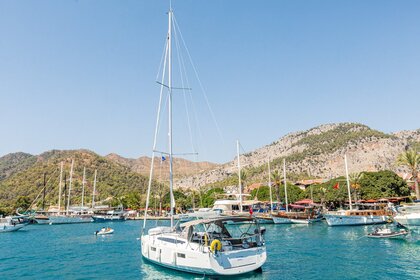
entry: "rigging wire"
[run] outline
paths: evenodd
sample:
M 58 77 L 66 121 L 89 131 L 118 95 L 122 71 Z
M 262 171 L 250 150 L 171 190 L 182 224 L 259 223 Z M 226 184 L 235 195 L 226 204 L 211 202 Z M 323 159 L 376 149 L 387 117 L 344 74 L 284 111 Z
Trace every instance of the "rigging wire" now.
M 187 46 L 182 35 L 182 33 L 180 30 L 177 22 L 175 16 L 173 18 L 176 28 L 178 29 L 181 41 L 185 49 L 198 82 L 201 89 L 206 102 L 206 104 L 208 108 L 214 123 L 215 123 L 216 128 L 220 138 L 222 141 L 224 145 L 225 141 L 225 140 L 221 132 L 221 130 L 216 118 L 214 112 L 211 107 L 206 92 L 202 83 L 199 77 L 198 72 L 195 66 Z

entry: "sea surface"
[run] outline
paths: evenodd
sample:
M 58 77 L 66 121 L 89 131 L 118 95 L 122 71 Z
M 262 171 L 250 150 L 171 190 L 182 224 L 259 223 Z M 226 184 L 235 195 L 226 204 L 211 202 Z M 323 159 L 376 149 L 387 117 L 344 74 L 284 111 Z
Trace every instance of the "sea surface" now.
M 127 221 L 125 222 L 77 224 L 69 225 L 30 225 L 17 232 L 0 234 L 0 279 L 204 279 L 201 276 L 172 271 L 143 261 L 141 257 L 139 235 L 142 221 Z M 406 240 L 382 239 L 370 239 L 365 236 L 373 230 L 373 226 L 345 227 L 328 227 L 325 222 L 312 225 L 266 225 L 266 239 L 268 258 L 261 272 L 250 273 L 239 277 L 230 277 L 221 279 L 420 279 L 420 231 L 415 229 Z M 115 231 L 113 235 L 95 237 L 94 232 L 103 226 L 111 226 Z M 148 221 L 149 225 L 155 225 L 157 221 Z

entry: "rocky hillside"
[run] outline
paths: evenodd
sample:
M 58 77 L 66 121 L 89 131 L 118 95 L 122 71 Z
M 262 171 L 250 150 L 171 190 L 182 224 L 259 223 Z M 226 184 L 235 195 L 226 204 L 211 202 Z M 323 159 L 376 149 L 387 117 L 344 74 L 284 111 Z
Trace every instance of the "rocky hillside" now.
M 304 131 L 291 133 L 270 144 L 249 153 L 241 155 L 241 165 L 245 167 L 248 183 L 267 180 L 267 161 L 270 157 L 272 170 L 281 169 L 283 159 L 286 159 L 288 177 L 301 178 L 309 177 L 330 178 L 343 175 L 345 171 L 343 158 L 346 153 L 350 172 L 373 171 L 388 169 L 401 172 L 401 168 L 395 165 L 396 156 L 410 145 L 417 145 L 420 141 L 420 129 L 412 131 L 404 131 L 392 134 L 387 134 L 370 128 L 362 124 L 348 123 L 323 125 Z M 196 175 L 178 179 L 176 183 L 177 187 L 195 186 L 199 187 L 218 182 L 231 182 L 237 171 L 236 164 L 236 158 L 234 160 L 212 170 Z
M 213 163 L 207 162 L 194 162 L 190 161 L 180 158 L 174 158 L 173 162 L 174 164 L 174 177 L 182 177 L 204 172 L 215 168 L 219 165 Z M 144 156 L 136 159 L 125 158 L 113 153 L 106 156 L 106 158 L 129 168 L 134 172 L 147 176 L 149 176 L 151 162 L 151 158 Z M 159 158 L 156 157 L 154 161 L 155 178 L 168 179 L 169 161 L 167 160 L 163 161 Z

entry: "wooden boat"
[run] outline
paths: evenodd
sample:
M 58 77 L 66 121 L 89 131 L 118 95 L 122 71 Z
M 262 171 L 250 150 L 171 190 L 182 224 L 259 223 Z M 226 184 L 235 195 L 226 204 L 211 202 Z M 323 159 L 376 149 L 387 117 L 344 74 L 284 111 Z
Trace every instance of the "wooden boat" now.
M 409 231 L 405 229 L 401 229 L 397 231 L 393 231 L 389 228 L 376 228 L 375 231 L 367 235 L 368 237 L 373 238 L 398 238 L 403 237 L 409 233 Z
M 348 156 L 344 155 L 344 159 L 346 175 L 347 189 L 348 192 L 349 210 L 330 211 L 324 215 L 326 221 L 329 226 L 346 226 L 365 225 L 380 224 L 387 223 L 389 219 L 389 212 L 385 208 L 386 205 L 382 204 L 372 203 L 374 204 L 360 204 L 356 205 L 359 209 L 353 209 L 348 171 L 347 162 L 347 157 Z

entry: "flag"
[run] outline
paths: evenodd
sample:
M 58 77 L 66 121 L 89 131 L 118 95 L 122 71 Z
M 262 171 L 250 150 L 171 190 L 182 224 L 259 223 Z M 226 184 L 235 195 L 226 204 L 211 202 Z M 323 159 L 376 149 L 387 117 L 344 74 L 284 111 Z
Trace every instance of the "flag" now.
M 333 189 L 339 189 L 339 183 L 337 182 L 333 187 Z

